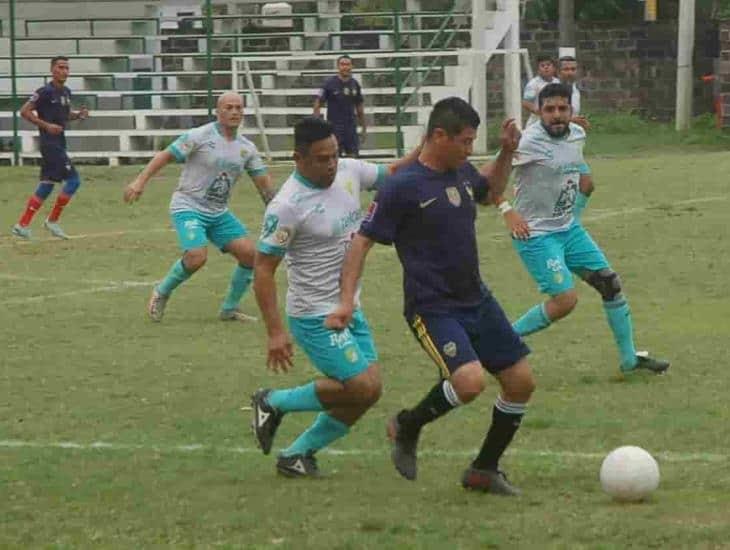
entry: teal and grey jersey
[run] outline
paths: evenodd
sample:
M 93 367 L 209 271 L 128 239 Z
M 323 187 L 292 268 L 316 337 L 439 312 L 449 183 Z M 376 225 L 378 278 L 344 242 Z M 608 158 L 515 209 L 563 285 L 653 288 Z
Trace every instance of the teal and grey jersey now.
M 253 143 L 240 135 L 229 141 L 222 134 L 216 121 L 188 131 L 177 139 L 166 149 L 180 162 L 185 162 L 185 166 L 180 177 L 178 185 L 172 196 L 170 212 L 195 211 L 210 215 L 217 215 L 226 211 L 231 190 L 240 175 L 244 170 L 252 177 L 265 174 L 267 169 Z
M 338 163 L 337 174 L 333 184 L 327 188 L 316 187 L 296 171 L 288 178 L 267 208 L 257 249 L 264 254 L 284 256 L 287 265 L 288 285 L 286 310 L 288 315 L 294 317 L 305 317 L 327 315 L 339 304 L 339 281 L 344 258 L 353 236 L 358 230 L 362 217 L 360 198 L 360 191 L 374 188 L 385 176 L 386 170 L 384 166 L 353 159 L 341 159 Z
M 545 80 L 539 75 L 531 79 L 525 86 L 523 94 L 523 100 L 534 103 L 535 107 L 539 107 L 538 100 L 540 91 L 547 85 L 553 83 L 561 83 L 558 78 L 554 77 L 550 80 Z M 526 125 L 527 127 L 540 120 L 538 116 L 531 112 Z
M 557 138 L 550 136 L 541 123 L 530 125 L 524 130 L 512 163 L 515 168 L 515 208 L 528 224 L 532 237 L 568 229 L 574 221 L 573 208 L 579 188 L 579 182 L 581 174 L 590 174 L 590 170 L 583 157 L 583 151 L 586 135 L 584 130 L 576 124 L 570 123 L 570 131 L 565 137 Z

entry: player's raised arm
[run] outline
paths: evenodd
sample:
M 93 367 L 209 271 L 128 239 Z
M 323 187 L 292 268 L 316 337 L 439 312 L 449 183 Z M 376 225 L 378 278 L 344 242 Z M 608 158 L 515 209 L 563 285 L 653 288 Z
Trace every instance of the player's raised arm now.
M 355 298 L 359 282 L 363 272 L 366 257 L 375 242 L 369 238 L 359 233 L 354 236 L 344 260 L 340 281 L 340 305 L 325 319 L 325 327 L 336 330 L 344 330 L 350 323 L 355 307 Z
M 146 185 L 151 178 L 165 166 L 175 158 L 172 153 L 165 149 L 157 153 L 148 163 L 139 175 L 131 183 L 126 186 L 124 193 L 124 201 L 130 203 L 139 199 L 143 192 Z
M 286 372 L 292 365 L 293 347 L 291 339 L 283 324 L 278 308 L 275 274 L 283 256 L 264 253 L 259 249 L 256 253 L 254 264 L 254 281 L 253 285 L 255 296 L 265 322 L 268 336 L 267 345 L 267 367 L 276 372 Z
M 488 179 L 489 185 L 489 192 L 486 200 L 484 204 L 494 203 L 496 199 L 504 194 L 511 173 L 512 165 L 512 157 L 519 144 L 521 133 L 514 119 L 506 119 L 503 123 L 501 128 L 500 137 L 501 148 L 495 160 L 484 165 L 480 170 L 481 175 Z

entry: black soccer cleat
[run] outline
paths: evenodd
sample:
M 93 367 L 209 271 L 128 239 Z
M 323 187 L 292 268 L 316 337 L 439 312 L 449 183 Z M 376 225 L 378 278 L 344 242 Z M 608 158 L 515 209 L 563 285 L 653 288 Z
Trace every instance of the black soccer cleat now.
M 505 474 L 500 470 L 483 470 L 470 466 L 464 472 L 462 478 L 462 486 L 466 489 L 506 496 L 516 496 L 520 495 L 520 490 L 511 485 L 507 479 Z
M 621 369 L 623 374 L 631 373 L 638 370 L 647 370 L 657 374 L 662 374 L 667 371 L 670 366 L 670 362 L 665 360 L 653 358 L 649 356 L 648 352 L 637 352 L 636 356 L 637 358 L 637 362 L 631 369 Z
M 275 435 L 284 414 L 268 404 L 266 398 L 271 391 L 270 389 L 258 389 L 251 397 L 251 404 L 253 416 L 251 426 L 255 436 L 257 444 L 264 454 L 269 455 Z
M 293 478 L 320 477 L 320 473 L 314 453 L 311 451 L 305 454 L 299 454 L 286 457 L 284 456 L 279 456 L 276 464 L 277 472 L 282 475 Z
M 415 480 L 417 476 L 417 449 L 418 439 L 420 432 L 416 432 L 415 435 L 405 433 L 399 420 L 399 417 L 402 411 L 390 419 L 386 428 L 388 437 L 393 445 L 391 453 L 391 459 L 397 471 L 404 477 L 409 480 Z

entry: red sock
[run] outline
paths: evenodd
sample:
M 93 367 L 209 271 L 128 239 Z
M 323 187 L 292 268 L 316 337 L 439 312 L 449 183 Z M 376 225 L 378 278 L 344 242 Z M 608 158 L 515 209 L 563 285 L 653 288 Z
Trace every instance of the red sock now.
M 19 225 L 23 227 L 27 227 L 38 210 L 39 210 L 43 203 L 43 199 L 40 198 L 33 194 L 29 199 L 27 203 L 26 208 L 24 212 L 19 221 Z
M 72 197 L 63 193 L 60 193 L 48 217 L 48 222 L 56 222 L 59 218 L 61 214 L 64 207 L 68 204 Z

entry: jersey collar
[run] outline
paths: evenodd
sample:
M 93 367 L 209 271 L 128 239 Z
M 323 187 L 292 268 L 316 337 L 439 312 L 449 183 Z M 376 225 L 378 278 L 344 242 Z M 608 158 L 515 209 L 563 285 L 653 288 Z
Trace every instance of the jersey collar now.
M 214 124 L 214 126 L 217 132 L 222 138 L 226 140 L 228 139 L 222 129 L 220 123 L 216 121 Z M 238 137 L 238 133 L 237 128 L 233 136 L 232 140 L 234 140 Z
M 321 190 L 323 189 L 317 186 L 298 172 L 298 171 L 295 170 L 293 176 L 294 174 L 295 179 L 306 187 L 312 189 Z

